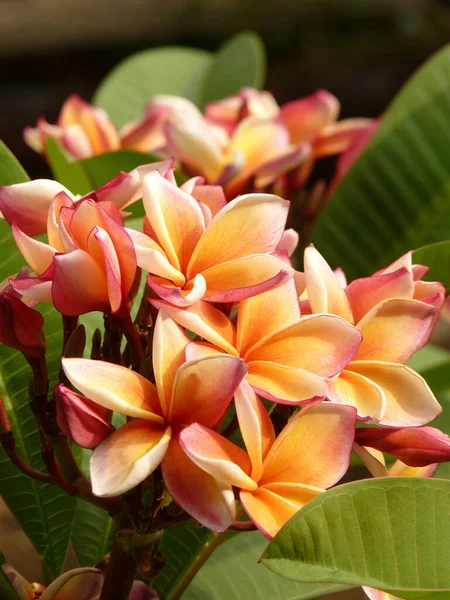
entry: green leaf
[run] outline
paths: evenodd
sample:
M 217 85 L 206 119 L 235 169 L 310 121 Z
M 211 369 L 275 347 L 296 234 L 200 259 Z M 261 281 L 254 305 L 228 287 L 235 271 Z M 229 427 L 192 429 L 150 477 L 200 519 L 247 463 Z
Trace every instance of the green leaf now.
M 317 497 L 297 513 L 276 536 L 262 557 L 262 563 L 275 573 L 302 582 L 322 582 L 363 585 L 385 590 L 405 598 L 422 598 L 433 592 L 440 592 L 436 597 L 448 598 L 450 594 L 450 571 L 448 567 L 450 556 L 450 481 L 435 479 L 393 478 L 360 481 L 338 486 Z
M 20 600 L 17 594 L 13 588 L 7 576 L 3 570 L 0 565 L 0 598 L 3 600 Z
M 444 241 L 424 246 L 416 250 L 413 254 L 413 262 L 416 264 L 422 264 L 431 268 L 425 275 L 423 279 L 427 281 L 438 281 L 444 284 L 448 293 L 450 290 L 450 241 Z
M 122 150 L 103 154 L 79 161 L 75 164 L 80 165 L 90 178 L 93 187 L 90 189 L 96 189 L 103 185 L 115 177 L 120 171 L 129 172 L 139 166 L 160 160 L 151 154 L 127 150 Z
M 49 137 L 46 142 L 46 153 L 49 164 L 56 180 L 58 181 L 74 194 L 79 194 L 84 195 L 94 188 L 93 184 L 88 175 L 79 161 L 72 161 L 66 154 L 56 139 Z
M 15 157 L 0 139 L 0 185 L 3 186 L 29 181 L 29 178 L 25 171 Z
M 244 87 L 253 87 L 261 90 L 264 83 L 265 75 L 266 61 L 264 45 L 261 39 L 255 32 L 244 32 L 235 36 L 223 45 L 216 56 L 205 79 L 202 98 L 204 103 L 215 101 L 234 94 Z
M 448 124 L 450 120 L 450 46 L 446 46 L 423 66 L 404 87 L 385 114 L 379 129 L 336 190 L 318 219 L 312 232 L 311 240 L 333 266 L 341 265 L 350 279 L 370 274 L 374 270 L 382 267 L 410 249 L 450 238 L 450 162 Z
M 163 553 L 165 557 L 165 567 L 152 584 L 160 596 L 161 600 L 168 600 L 176 587 L 180 580 L 196 558 L 199 552 L 203 550 L 206 544 L 214 542 L 213 541 L 218 535 L 203 527 L 196 527 L 184 525 L 175 525 L 167 529 L 164 533 L 160 549 Z
M 217 549 L 209 559 L 202 567 L 182 596 L 183 600 L 203 600 L 208 597 L 217 600 L 239 600 L 250 598 L 260 599 L 271 598 L 285 598 L 291 600 L 307 600 L 343 590 L 349 589 L 349 587 L 334 584 L 300 583 L 287 580 L 275 575 L 258 563 L 260 557 L 269 542 L 257 531 L 238 534 Z
M 143 51 L 130 56 L 113 69 L 102 82 L 96 92 L 93 100 L 94 104 L 104 109 L 117 127 L 121 127 L 127 123 L 142 118 L 145 104 L 152 95 L 161 94 L 168 94 L 182 96 L 198 104 L 200 99 L 200 93 L 203 86 L 203 80 L 212 63 L 212 54 L 202 50 L 184 47 L 165 47 Z
M 95 566 L 103 556 L 110 551 L 114 535 L 115 523 L 108 513 L 101 509 L 78 498 L 73 526 L 73 530 L 71 540 L 80 566 Z
M 0 493 L 41 556 L 53 577 L 59 576 L 63 568 L 74 515 L 76 500 L 63 492 L 57 486 L 40 483 L 22 474 L 11 462 L 2 448 L 0 454 Z M 28 403 L 28 383 L 31 373 L 28 365 L 20 353 L 0 345 L 0 393 L 11 421 L 18 450 L 23 459 L 35 469 L 45 472 L 45 467 L 40 455 L 40 441 L 35 420 Z M 51 307 L 46 307 L 42 312 L 45 318 L 48 348 L 47 357 L 50 375 L 54 381 L 59 369 L 59 359 L 62 340 L 59 314 Z

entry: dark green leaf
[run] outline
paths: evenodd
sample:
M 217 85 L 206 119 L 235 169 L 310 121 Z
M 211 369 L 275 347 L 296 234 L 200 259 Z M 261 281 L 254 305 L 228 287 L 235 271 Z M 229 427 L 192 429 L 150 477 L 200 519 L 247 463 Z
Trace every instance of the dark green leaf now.
M 82 160 L 74 164 L 79 164 L 89 176 L 93 185 L 92 189 L 96 189 L 108 182 L 121 171 L 128 172 L 141 165 L 150 163 L 160 160 L 151 154 L 128 150 L 114 152 L 107 153 Z
M 450 559 L 450 481 L 437 479 L 409 478 L 393 478 L 359 481 L 336 487 L 317 497 L 297 513 L 276 536 L 263 556 L 262 561 L 271 571 L 297 581 L 308 582 L 322 582 L 363 585 L 386 590 L 405 598 L 420 598 L 439 591 L 438 597 L 448 598 L 450 594 L 450 571 L 448 567 Z
M 259 89 L 264 85 L 266 60 L 263 42 L 257 34 L 252 32 L 244 32 L 237 35 L 223 45 L 217 54 L 210 68 L 203 87 L 203 103 L 215 101 L 234 94 L 244 87 L 253 87 Z
M 0 185 L 2 186 L 25 182 L 30 180 L 28 176 L 20 164 L 14 156 L 0 139 Z
M 73 527 L 73 531 L 71 539 L 80 566 L 95 566 L 100 559 L 110 551 L 114 534 L 115 523 L 108 513 L 101 509 L 78 498 Z
M 248 599 L 261 600 L 272 599 L 307 600 L 350 588 L 342 585 L 317 583 L 300 583 L 287 580 L 275 575 L 258 563 L 260 557 L 269 542 L 258 532 L 251 532 L 237 535 L 218 548 L 203 566 L 183 595 L 183 600 L 203 600 L 211 598 L 218 600 L 239 600 Z
M 387 111 L 376 134 L 340 184 L 316 222 L 310 238 L 333 266 L 341 265 L 350 279 L 366 275 L 390 262 L 410 249 L 450 238 L 450 157 L 449 148 L 450 96 L 450 45 L 429 60 L 405 86 Z
M 54 177 L 58 181 L 74 194 L 85 194 L 94 189 L 93 184 L 80 162 L 75 162 L 68 157 L 55 138 L 48 138 L 46 142 L 46 152 L 48 161 L 53 173 Z
M 189 99 L 198 104 L 200 99 L 200 91 L 203 86 L 203 80 L 212 63 L 212 54 L 206 51 L 184 47 L 166 47 L 142 51 L 127 58 L 111 71 L 100 85 L 96 92 L 93 100 L 96 105 L 104 109 L 117 127 L 121 127 L 127 123 L 142 118 L 145 103 L 152 95 L 161 94 L 168 94 L 182 96 Z

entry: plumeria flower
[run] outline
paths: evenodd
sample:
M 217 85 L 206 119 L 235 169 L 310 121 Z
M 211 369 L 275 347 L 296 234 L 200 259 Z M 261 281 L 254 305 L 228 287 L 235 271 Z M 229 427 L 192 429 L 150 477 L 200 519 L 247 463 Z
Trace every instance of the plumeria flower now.
M 351 361 L 361 342 L 361 333 L 343 319 L 332 315 L 310 315 L 301 319 L 299 302 L 293 278 L 276 288 L 239 302 L 236 328 L 228 317 L 205 301 L 185 309 L 170 306 L 160 300 L 150 300 L 154 306 L 162 309 L 181 325 L 208 342 L 193 342 L 188 349 L 188 355 L 192 357 L 223 352 L 240 357 L 246 362 L 248 369 L 246 380 L 258 394 L 272 401 L 290 404 L 316 402 L 324 398 L 327 392 L 327 386 L 323 378 L 334 377 Z
M 10 581 L 20 600 L 33 600 L 35 597 L 41 600 L 98 600 L 103 583 L 103 574 L 99 569 L 84 567 L 71 570 L 64 573 L 57 578 L 46 588 L 40 584 L 30 583 L 17 572 L 14 568 L 7 564 L 3 564 L 2 568 Z
M 58 117 L 56 125 L 51 125 L 43 118 L 38 119 L 36 128 L 28 127 L 24 130 L 24 137 L 27 144 L 35 151 L 41 153 L 45 153 L 45 142 L 48 137 L 57 139 L 66 150 L 75 158 L 82 159 L 112 151 L 118 150 L 121 146 L 118 132 L 104 111 L 86 102 L 78 95 L 73 94 L 65 102 Z
M 75 196 L 61 184 L 52 180 L 42 179 L 6 186 L 0 186 L 0 216 L 7 220 L 10 225 L 14 223 L 25 233 L 30 236 L 47 233 L 47 227 L 50 207 L 56 195 L 63 192 L 75 203 L 88 198 L 98 201 L 107 200 L 114 204 L 118 210 L 122 211 L 131 204 L 142 197 L 142 180 L 145 175 L 153 170 L 157 170 L 165 177 L 173 178 L 172 171 L 173 159 L 140 166 L 128 173 L 121 172 L 111 180 L 96 190 L 90 192 L 84 196 Z
M 135 246 L 138 266 L 150 273 L 146 281 L 157 295 L 174 305 L 184 307 L 190 306 L 203 299 L 209 302 L 235 302 L 276 286 L 284 280 L 292 270 L 289 264 L 274 254 L 283 234 L 289 206 L 289 202 L 273 195 L 263 194 L 251 194 L 240 197 L 222 207 L 207 225 L 202 205 L 208 205 L 207 190 L 200 203 L 197 199 L 160 175 L 156 171 L 145 176 L 143 187 L 143 200 L 146 213 L 145 234 L 127 228 Z M 216 190 L 212 190 L 212 201 L 217 198 Z
M 18 247 L 25 259 L 37 276 L 11 281 L 12 286 L 28 300 L 52 302 L 62 314 L 75 316 L 98 310 L 106 313 L 119 314 L 127 310 L 126 301 L 133 284 L 137 267 L 133 243 L 123 226 L 123 221 L 117 209 L 112 202 L 86 199 L 76 203 L 62 191 L 54 199 L 50 208 L 47 227 L 49 243 L 45 243 L 28 236 L 13 223 L 13 234 Z
M 339 376 L 329 381 L 328 398 L 333 402 L 352 405 L 357 408 L 359 418 L 394 427 L 408 427 L 426 424 L 440 414 L 442 409 L 424 379 L 404 363 L 427 342 L 439 312 L 444 296 L 443 286 L 437 283 L 419 281 L 427 269 L 420 265 L 412 265 L 410 252 L 389 267 L 369 277 L 355 280 L 343 290 L 339 279 L 316 249 L 311 246 L 305 250 L 305 271 L 304 280 L 300 281 L 302 308 L 313 313 L 328 313 L 338 315 L 357 326 L 363 335 L 363 341 L 356 354 Z
M 350 452 L 353 442 L 356 413 L 355 408 L 322 403 L 304 409 L 290 421 L 276 439 L 271 420 L 262 403 L 247 383 L 243 382 L 234 397 L 240 428 L 248 453 L 214 431 L 197 422 L 183 430 L 180 435 L 181 446 L 192 461 L 209 474 L 232 494 L 233 487 L 239 489 L 239 498 L 249 517 L 269 539 L 306 503 L 339 481 L 348 468 Z M 175 499 L 183 506 L 184 494 L 190 494 L 179 483 Z M 197 504 L 204 506 L 204 495 L 200 483 L 196 489 Z M 200 518 L 201 523 L 207 524 L 204 519 Z
M 186 361 L 185 354 L 189 339 L 172 320 L 160 312 L 155 323 L 153 347 L 153 363 L 156 385 L 135 372 L 110 363 L 83 359 L 63 359 L 62 364 L 67 377 L 75 387 L 97 404 L 125 415 L 134 419 L 106 438 L 93 452 L 90 465 L 91 479 L 94 493 L 100 496 L 116 496 L 131 489 L 143 481 L 161 464 L 164 479 L 170 493 L 176 498 L 176 489 L 178 485 L 188 486 L 192 495 L 197 494 L 197 484 L 205 487 L 204 503 L 216 507 L 211 513 L 208 527 L 225 530 L 235 519 L 235 509 L 228 493 L 192 463 L 184 453 L 179 444 L 180 431 L 191 423 L 198 422 L 207 427 L 213 427 L 223 416 L 237 387 L 248 370 L 241 359 L 224 354 Z M 184 507 L 197 519 L 197 515 L 185 502 Z

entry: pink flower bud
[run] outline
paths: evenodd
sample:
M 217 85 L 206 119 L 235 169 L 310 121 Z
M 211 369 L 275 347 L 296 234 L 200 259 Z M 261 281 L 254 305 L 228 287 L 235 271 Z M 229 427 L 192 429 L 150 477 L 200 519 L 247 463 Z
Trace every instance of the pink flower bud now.
M 71 438 L 80 446 L 84 448 L 94 449 L 114 430 L 108 422 L 108 409 L 102 407 L 91 400 L 72 391 L 61 383 L 55 390 L 57 417 L 57 421 L 60 428 L 67 436 Z
M 395 456 L 408 466 L 419 467 L 437 463 L 450 461 L 450 438 L 439 430 L 428 426 L 421 427 L 401 428 L 360 428 L 356 430 L 355 441 L 362 446 L 367 446 Z

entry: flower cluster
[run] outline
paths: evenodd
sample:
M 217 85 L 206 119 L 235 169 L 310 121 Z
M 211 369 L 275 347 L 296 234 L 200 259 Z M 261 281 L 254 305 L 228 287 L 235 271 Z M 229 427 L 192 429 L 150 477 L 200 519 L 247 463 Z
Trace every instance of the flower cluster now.
M 125 333 L 135 359 L 117 343 L 113 361 L 105 350 L 90 359 L 68 352 L 62 360 L 63 382 L 55 389 L 56 417 L 62 431 L 84 447 L 94 449 L 89 467 L 94 495 L 107 499 L 135 489 L 152 475 L 160 477 L 171 497 L 187 514 L 218 533 L 238 523 L 238 500 L 253 523 L 270 539 L 301 506 L 339 481 L 347 471 L 353 447 L 376 476 L 388 474 L 380 450 L 398 457 L 397 475 L 409 467 L 425 468 L 424 475 L 432 474 L 427 466 L 450 458 L 450 440 L 436 429 L 424 426 L 442 410 L 424 379 L 404 363 L 426 344 L 444 301 L 444 287 L 439 283 L 422 281 L 427 267 L 413 264 L 411 252 L 372 276 L 346 283 L 343 272 L 333 271 L 313 245 L 304 250 L 304 272 L 295 271 L 288 256 L 295 246 L 295 233 L 285 230 L 289 202 L 275 195 L 262 193 L 245 194 L 227 202 L 223 188 L 195 177 L 178 187 L 169 160 L 122 173 L 101 188 L 79 198 L 55 182 L 43 180 L 0 188 L 0 209 L 12 227 L 18 247 L 34 273 L 12 278 L 1 294 L 2 306 L 11 313 L 1 341 L 27 353 L 41 347 L 36 331 L 43 323 L 27 303 L 51 302 L 66 319 L 100 310 Z M 269 95 L 247 92 L 207 108 L 207 117 L 232 135 L 268 111 L 279 114 Z M 127 227 L 123 209 L 142 198 L 145 214 L 141 231 Z M 142 270 L 147 276 L 140 310 L 133 325 L 130 312 Z M 320 99 L 332 124 L 337 112 L 328 95 L 321 94 L 306 101 L 311 110 Z M 116 431 L 111 424 L 111 413 L 126 415 L 128 421 Z M 339 138 L 322 132 L 318 149 Z M 355 428 L 356 420 L 377 425 L 375 429 Z M 281 108 L 287 122 L 296 105 Z M 173 137 L 176 120 L 165 122 Z M 47 243 L 32 237 L 46 232 Z
M 355 118 L 338 121 L 340 106 L 336 97 L 324 90 L 319 90 L 307 97 L 279 106 L 272 95 L 266 91 L 260 92 L 252 88 L 243 88 L 238 94 L 206 105 L 204 114 L 189 100 L 178 96 L 158 95 L 150 98 L 146 105 L 144 119 L 125 125 L 119 133 L 103 110 L 94 107 L 75 95 L 70 96 L 63 105 L 56 125 L 50 125 L 42 118 L 38 120 L 36 128 L 26 127 L 24 134 L 26 142 L 38 152 L 45 152 L 45 142 L 48 137 L 56 138 L 72 156 L 79 159 L 120 149 L 129 149 L 152 153 L 162 158 L 173 156 L 186 172 L 204 177 L 207 183 L 222 185 L 228 200 L 249 190 L 266 191 L 270 188 L 282 193 L 299 189 L 306 182 L 317 159 L 346 152 L 339 166 L 338 175 L 342 175 L 375 126 L 371 119 Z

